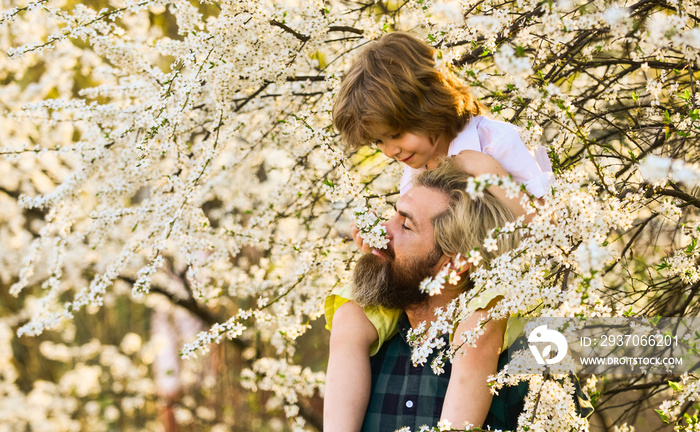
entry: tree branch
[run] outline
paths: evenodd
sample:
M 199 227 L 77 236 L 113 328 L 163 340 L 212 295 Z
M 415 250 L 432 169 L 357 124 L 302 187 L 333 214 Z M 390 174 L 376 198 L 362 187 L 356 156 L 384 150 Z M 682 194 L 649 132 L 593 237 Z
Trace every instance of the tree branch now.
M 286 25 L 278 21 L 274 20 L 269 21 L 271 25 L 276 26 L 282 29 L 286 32 L 291 34 L 301 41 L 303 42 L 307 42 L 310 38 L 310 36 L 306 35 L 304 35 L 292 29 Z

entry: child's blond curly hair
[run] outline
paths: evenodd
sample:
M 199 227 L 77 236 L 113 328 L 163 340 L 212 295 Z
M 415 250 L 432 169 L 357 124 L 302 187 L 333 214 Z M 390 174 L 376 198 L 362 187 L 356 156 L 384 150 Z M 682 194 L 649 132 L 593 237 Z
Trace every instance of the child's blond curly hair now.
M 333 122 L 348 147 L 354 149 L 373 143 L 378 137 L 371 135 L 377 126 L 383 126 L 396 133 L 410 132 L 426 136 L 433 140 L 444 134 L 451 141 L 465 126 L 473 115 L 481 115 L 486 109 L 446 67 L 439 71 L 435 66 L 436 49 L 406 33 L 396 32 L 385 35 L 376 41 L 370 42 L 344 77 L 333 108 Z

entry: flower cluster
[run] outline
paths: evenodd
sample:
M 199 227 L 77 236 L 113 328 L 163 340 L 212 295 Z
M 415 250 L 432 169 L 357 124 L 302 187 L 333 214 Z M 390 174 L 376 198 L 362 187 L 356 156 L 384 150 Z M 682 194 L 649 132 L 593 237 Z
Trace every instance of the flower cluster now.
M 467 262 L 459 254 L 446 263 L 435 277 L 429 277 L 420 282 L 420 290 L 432 296 L 440 293 L 445 284 L 456 285 L 461 280 L 460 273 L 466 270 L 466 266 Z M 473 251 L 474 255 L 479 251 Z M 472 254 L 470 252 L 470 260 Z
M 666 157 L 648 156 L 639 166 L 639 170 L 644 179 L 650 183 L 663 184 L 670 180 L 682 183 L 689 186 L 696 186 L 700 184 L 700 167 L 693 164 L 688 164 L 681 160 L 674 160 Z
M 300 416 L 298 404 L 300 396 L 310 397 L 317 391 L 323 391 L 323 384 L 325 380 L 325 374 L 312 372 L 309 368 L 302 368 L 297 365 L 291 365 L 281 359 L 261 358 L 254 363 L 252 369 L 247 369 L 242 372 L 243 385 L 254 391 L 261 390 L 274 392 L 276 396 L 284 400 L 284 409 L 286 417 L 291 420 L 292 431 L 303 431 L 306 423 L 304 418 Z
M 383 249 L 387 247 L 389 241 L 386 237 L 386 229 L 382 223 L 384 220 L 375 213 L 367 203 L 361 204 L 354 209 L 355 221 L 355 225 L 359 232 L 360 237 L 372 248 Z
M 700 381 L 696 375 L 690 374 L 684 374 L 679 381 L 670 381 L 669 384 L 674 393 L 674 398 L 666 400 L 662 403 L 657 411 L 663 420 L 668 423 L 677 422 L 684 406 L 689 403 L 696 403 L 700 398 Z M 678 424 L 674 429 L 676 431 L 686 431 L 691 432 L 698 424 L 697 420 L 686 414 L 684 417 L 688 424 L 684 427 Z

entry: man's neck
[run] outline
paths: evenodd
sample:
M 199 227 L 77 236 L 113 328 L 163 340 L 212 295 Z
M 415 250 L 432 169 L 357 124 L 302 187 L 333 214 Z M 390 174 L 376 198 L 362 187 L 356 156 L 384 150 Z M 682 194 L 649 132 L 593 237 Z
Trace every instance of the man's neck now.
M 416 328 L 420 323 L 425 321 L 429 323 L 435 320 L 435 309 L 439 307 L 445 307 L 455 298 L 459 296 L 460 292 L 459 290 L 452 287 L 445 287 L 440 294 L 428 297 L 426 302 L 413 306 L 407 307 L 405 311 L 409 320 L 411 327 Z

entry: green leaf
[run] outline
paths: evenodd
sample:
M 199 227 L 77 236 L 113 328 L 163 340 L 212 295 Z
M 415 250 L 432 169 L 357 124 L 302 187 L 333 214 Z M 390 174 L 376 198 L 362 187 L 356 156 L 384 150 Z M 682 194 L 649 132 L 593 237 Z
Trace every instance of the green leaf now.
M 655 409 L 655 411 L 660 417 L 663 422 L 668 424 L 669 423 L 668 418 L 660 409 Z
M 669 381 L 668 383 L 671 388 L 675 391 L 681 391 L 683 387 L 683 386 L 681 383 L 672 381 Z
M 666 269 L 670 267 L 668 263 L 666 262 L 662 262 L 664 263 L 658 264 L 655 267 L 655 268 L 658 272 L 659 271 Z

